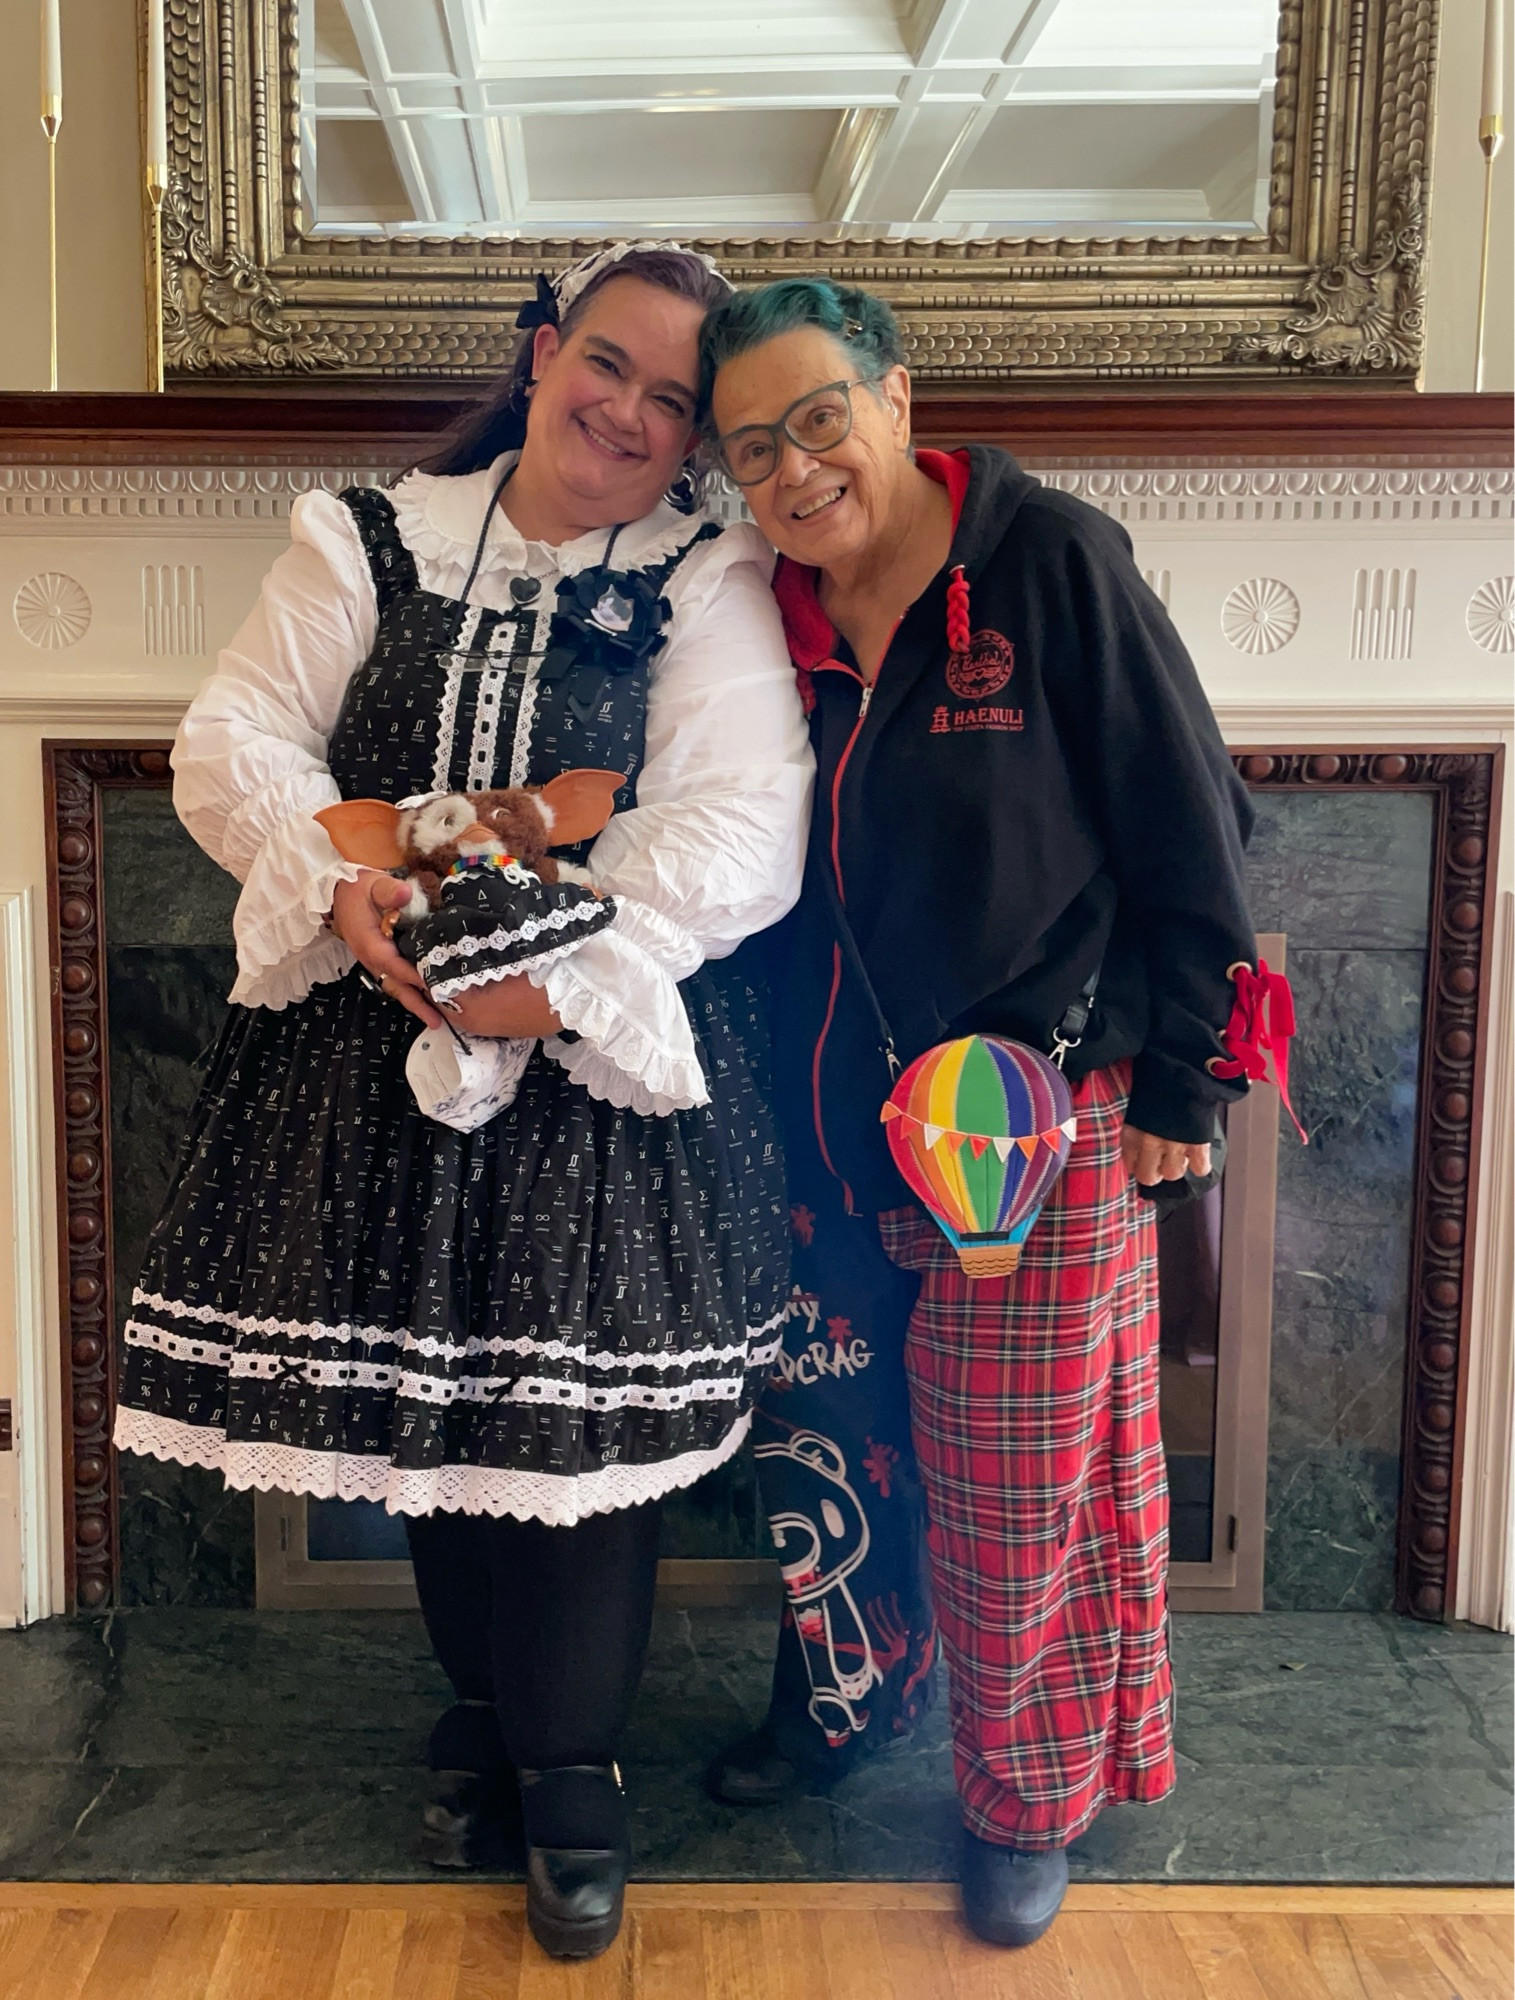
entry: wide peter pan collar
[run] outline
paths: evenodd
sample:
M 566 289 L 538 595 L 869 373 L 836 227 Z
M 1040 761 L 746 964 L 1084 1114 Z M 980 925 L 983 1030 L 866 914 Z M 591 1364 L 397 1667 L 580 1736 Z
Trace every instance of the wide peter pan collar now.
M 469 568 L 487 506 L 506 469 L 520 454 L 505 453 L 486 469 L 466 475 L 441 476 L 412 471 L 390 493 L 401 538 L 414 555 L 429 561 Z M 556 547 L 523 538 L 501 508 L 494 508 L 480 571 L 504 568 L 514 573 L 575 575 L 603 560 L 611 531 L 601 528 Z M 705 512 L 685 516 L 663 501 L 642 520 L 625 526 L 615 544 L 616 568 L 637 569 L 650 566 L 681 550 L 699 531 L 707 517 Z

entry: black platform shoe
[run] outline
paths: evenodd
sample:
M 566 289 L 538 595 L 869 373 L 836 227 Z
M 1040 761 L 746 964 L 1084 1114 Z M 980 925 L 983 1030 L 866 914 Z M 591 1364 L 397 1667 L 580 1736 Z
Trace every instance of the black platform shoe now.
M 432 1731 L 427 1753 L 434 1779 L 422 1815 L 421 1846 L 427 1862 L 439 1869 L 460 1871 L 509 1869 L 520 1866 L 524 1849 L 521 1809 L 515 1775 L 507 1757 L 492 1702 L 459 1702 L 445 1712 Z
M 518 1773 L 528 1846 L 527 1873 L 527 1922 L 541 1949 L 556 1958 L 591 1958 L 609 1949 L 620 1931 L 629 1866 L 626 1807 L 618 1770 L 614 1766 L 578 1765 L 539 1770 L 522 1768 Z
M 990 1944 L 1019 1948 L 1033 1943 L 1047 1931 L 1059 1911 L 1069 1882 L 1066 1850 L 1021 1851 L 987 1842 L 968 1832 L 965 1841 L 961 1881 L 964 1919 L 976 1935 Z

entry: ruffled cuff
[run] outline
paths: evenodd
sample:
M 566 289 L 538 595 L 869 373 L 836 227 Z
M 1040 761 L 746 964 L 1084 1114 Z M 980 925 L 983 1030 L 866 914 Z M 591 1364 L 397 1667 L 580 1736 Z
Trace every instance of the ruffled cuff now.
M 663 1116 L 709 1102 L 709 1093 L 686 1010 L 675 981 L 698 968 L 700 954 L 692 942 L 679 946 L 678 928 L 640 906 L 621 904 L 614 925 L 550 964 L 527 968 L 528 978 L 544 992 L 565 1029 L 580 1038 L 572 1042 L 555 1037 L 544 1042 L 544 1050 L 593 1097 L 646 1116 Z M 681 973 L 654 956 L 641 939 L 656 943 L 682 969 Z
M 346 944 L 322 927 L 338 883 L 357 879 L 361 869 L 337 855 L 324 829 L 308 813 L 295 816 L 265 841 L 248 872 L 233 920 L 239 970 L 230 998 L 234 1003 L 279 1009 L 306 996 L 315 984 L 341 979 L 356 962 Z

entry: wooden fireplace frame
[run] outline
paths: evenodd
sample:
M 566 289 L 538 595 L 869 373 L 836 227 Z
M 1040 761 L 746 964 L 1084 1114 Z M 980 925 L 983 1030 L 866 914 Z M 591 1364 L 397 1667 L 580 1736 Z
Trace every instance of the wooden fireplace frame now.
M 1503 747 L 1472 745 L 1421 749 L 1386 746 L 1332 750 L 1261 746 L 1232 750 L 1237 769 L 1253 789 L 1423 791 L 1436 799 L 1428 963 L 1417 1101 L 1411 1273 L 1396 1584 L 1396 1607 L 1423 1620 L 1447 1616 L 1456 1564 L 1479 1152 L 1493 935 L 1494 883 Z M 115 1308 L 112 1263 L 109 1067 L 100 799 L 105 789 L 162 787 L 169 779 L 168 744 L 161 741 L 47 740 L 43 743 L 60 1264 L 67 1608 L 100 1611 L 117 1598 L 119 1558 L 118 1492 L 110 1438 L 115 1406 Z

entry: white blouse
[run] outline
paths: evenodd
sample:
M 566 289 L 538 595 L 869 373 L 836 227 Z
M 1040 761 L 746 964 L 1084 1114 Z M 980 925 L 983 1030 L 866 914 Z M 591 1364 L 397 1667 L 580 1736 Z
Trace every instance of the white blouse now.
M 645 757 L 633 810 L 615 816 L 595 844 L 588 865 L 593 884 L 619 901 L 614 925 L 531 974 L 577 1042 L 548 1041 L 545 1048 L 594 1096 L 653 1115 L 708 1101 L 677 981 L 783 917 L 799 895 L 814 770 L 807 729 L 768 581 L 773 556 L 754 528 L 737 524 L 691 551 L 669 581 L 667 643 L 650 665 Z M 369 567 L 351 513 L 330 493 L 303 495 L 292 510 L 292 546 L 274 562 L 256 605 L 186 713 L 173 752 L 175 809 L 197 842 L 244 885 L 233 919 L 239 970 L 231 1001 L 277 1009 L 351 970 L 353 954 L 321 924 L 338 882 L 357 877 L 312 814 L 340 797 L 325 755 L 350 676 L 371 654 L 378 614 Z M 489 500 L 507 460 L 461 478 L 412 473 L 389 496 L 424 590 L 455 596 L 464 584 Z M 537 576 L 550 603 L 557 581 L 603 560 L 608 531 L 601 529 L 556 548 L 524 540 L 496 507 L 470 602 L 507 609 L 511 576 Z M 614 557 L 629 568 L 653 564 L 685 542 L 699 524 L 663 505 L 619 536 Z

